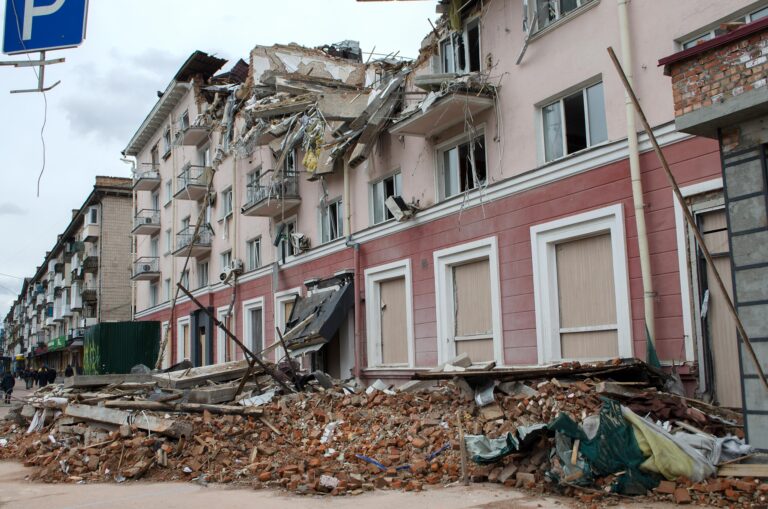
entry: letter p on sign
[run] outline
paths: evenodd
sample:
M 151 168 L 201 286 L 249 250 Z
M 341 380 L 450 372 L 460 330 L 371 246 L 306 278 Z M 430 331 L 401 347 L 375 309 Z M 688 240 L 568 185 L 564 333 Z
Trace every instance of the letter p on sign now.
M 80 45 L 85 37 L 88 0 L 6 0 L 3 43 L 3 52 L 7 54 L 16 54 L 74 47 Z

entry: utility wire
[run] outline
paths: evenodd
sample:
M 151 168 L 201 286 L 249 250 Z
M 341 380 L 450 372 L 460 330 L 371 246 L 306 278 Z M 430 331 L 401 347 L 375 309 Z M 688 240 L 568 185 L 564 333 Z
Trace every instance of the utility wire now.
M 46 145 L 44 136 L 44 132 L 47 122 L 47 113 L 48 105 L 46 93 L 41 84 L 40 86 L 44 101 L 44 113 L 43 122 L 40 131 L 40 136 L 42 147 L 42 166 L 37 181 L 36 196 L 40 198 L 40 183 L 46 167 Z M 23 40 L 19 16 L 16 7 L 16 2 L 10 1 L 13 8 L 18 37 L 23 49 L 27 50 Z M 39 74 L 35 66 L 30 66 L 35 76 L 39 84 Z M 28 53 L 24 53 L 29 62 L 32 61 Z M 42 59 L 42 51 L 41 53 L 41 61 Z

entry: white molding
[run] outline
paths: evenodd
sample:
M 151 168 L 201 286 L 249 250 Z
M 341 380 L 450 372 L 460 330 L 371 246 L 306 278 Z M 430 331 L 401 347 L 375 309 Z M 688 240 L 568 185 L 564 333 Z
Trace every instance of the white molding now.
M 242 331 L 243 342 L 252 352 L 256 353 L 253 338 L 250 337 L 249 332 L 252 329 L 251 324 L 249 311 L 256 309 L 261 309 L 262 342 L 265 343 L 265 316 L 266 312 L 264 304 L 264 297 L 258 297 L 243 302 L 241 307 L 242 311 L 242 321 L 243 327 Z M 262 348 L 266 347 L 263 343 Z
M 555 244 L 561 241 L 575 239 L 606 231 L 610 232 L 611 238 L 617 323 L 618 347 L 619 357 L 633 357 L 633 352 L 628 269 L 623 210 L 621 203 L 570 216 L 546 223 L 530 227 L 532 254 L 534 292 L 536 315 L 537 355 L 539 365 L 563 360 L 560 352 L 556 265 L 555 254 Z
M 216 346 L 217 365 L 225 362 L 226 352 L 226 343 L 227 337 L 223 330 L 219 327 L 217 327 Z M 226 314 L 226 312 L 229 308 L 229 304 L 216 308 L 216 317 L 220 322 L 225 323 L 224 321 Z M 232 311 L 232 316 L 234 316 L 234 305 Z
M 288 317 L 284 317 L 284 311 L 283 304 L 294 299 L 296 295 L 302 296 L 302 287 L 296 287 L 279 291 L 274 293 L 273 300 L 273 325 L 275 329 L 273 337 L 273 344 L 277 343 L 279 340 L 276 329 L 284 324 Z M 275 362 L 284 356 L 284 352 L 281 346 L 274 349 L 275 355 Z
M 475 260 L 489 259 L 492 324 L 492 331 L 494 355 L 497 366 L 504 366 L 503 336 L 498 248 L 497 236 L 493 236 L 450 247 L 442 250 L 434 251 L 433 255 L 435 275 L 435 289 L 438 363 L 442 363 L 455 356 L 455 339 L 450 331 L 454 329 L 453 294 L 453 287 L 451 273 L 451 268 L 455 265 Z
M 191 343 L 192 332 L 191 327 L 191 321 L 189 316 L 185 316 L 177 319 L 176 328 L 177 326 L 176 343 L 176 363 L 183 361 L 181 360 L 189 359 L 190 352 L 186 352 L 186 346 L 183 335 L 183 326 L 185 325 L 189 326 L 190 342 Z
M 617 141 L 607 142 L 501 181 L 491 183 L 485 188 L 481 190 L 476 189 L 457 195 L 418 212 L 414 218 L 405 222 L 386 221 L 357 232 L 352 235 L 351 242 L 363 244 L 419 226 L 457 213 L 461 210 L 488 203 L 494 200 L 505 198 L 610 164 L 629 158 L 627 139 Z M 307 253 L 286 258 L 286 263 L 280 268 L 288 268 L 300 265 L 347 249 L 347 239 L 342 238 L 312 249 Z M 693 138 L 693 136 L 675 131 L 674 121 L 655 127 L 654 132 L 661 147 Z M 238 282 L 243 283 L 264 277 L 272 273 L 272 263 L 239 277 Z M 170 308 L 170 301 L 160 305 L 137 312 L 135 318 L 140 319 Z M 652 149 L 648 136 L 644 133 L 639 136 L 639 148 L 642 153 Z M 219 282 L 206 290 L 212 293 L 219 291 L 225 286 Z M 185 302 L 186 296 L 178 301 Z
M 689 282 L 691 274 L 687 249 L 686 234 L 686 223 L 681 205 L 671 190 L 673 199 L 680 284 L 682 312 L 686 361 L 695 361 L 694 342 L 694 331 L 693 319 L 691 315 L 691 295 Z M 680 188 L 681 194 L 686 197 L 723 189 L 723 181 L 721 177 Z M 702 347 L 700 334 L 695 334 L 700 352 Z M 700 380 L 704 380 L 703 372 L 700 372 Z M 700 370 L 704 369 L 700 363 Z
M 365 281 L 365 296 L 367 344 L 367 367 L 376 369 L 409 368 L 415 367 L 415 351 L 414 318 L 412 284 L 412 276 L 410 258 L 370 268 L 364 271 Z M 380 283 L 404 276 L 405 282 L 406 326 L 407 332 L 408 366 L 383 364 L 380 356 L 381 332 L 380 315 L 376 312 L 381 309 L 380 300 Z

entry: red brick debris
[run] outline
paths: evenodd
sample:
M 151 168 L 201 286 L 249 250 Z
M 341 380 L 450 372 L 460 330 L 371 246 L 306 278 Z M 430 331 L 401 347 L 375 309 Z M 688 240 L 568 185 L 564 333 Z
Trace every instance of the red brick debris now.
M 200 413 L 135 411 L 132 425 L 113 426 L 73 418 L 60 411 L 38 432 L 26 433 L 34 408 L 16 406 L 0 426 L 0 436 L 8 441 L 0 450 L 0 459 L 17 459 L 30 468 L 30 480 L 56 483 L 67 482 L 194 481 L 205 483 L 284 489 L 297 494 L 354 495 L 377 489 L 416 491 L 459 483 L 462 477 L 457 418 L 461 417 L 464 433 L 501 437 L 521 426 L 549 422 L 562 411 L 577 421 L 600 411 L 605 383 L 589 378 L 528 380 L 511 390 L 494 392 L 495 413 L 478 407 L 461 377 L 414 391 L 351 389 L 337 381 L 329 390 L 312 383 L 308 391 L 278 396 L 251 415 L 216 415 L 206 410 Z M 545 475 L 558 460 L 552 453 L 555 439 L 544 435 L 528 452 L 511 454 L 492 466 L 469 463 L 469 479 L 475 483 L 492 482 L 535 492 L 568 495 L 588 507 L 617 503 L 616 495 L 607 492 L 616 475 L 600 478 L 592 488 L 557 485 Z M 753 507 L 766 504 L 768 486 L 755 479 L 714 479 L 695 484 L 686 479 L 664 482 L 639 500 L 661 500 L 721 507 Z M 740 434 L 741 427 L 727 427 L 693 404 L 650 387 L 641 387 L 622 403 L 654 419 L 678 419 L 705 431 Z M 179 438 L 142 429 L 142 420 L 150 416 L 168 419 L 191 427 L 191 433 Z M 100 398 L 59 389 L 47 389 L 54 395 L 82 403 Z M 148 392 L 140 395 L 134 391 L 118 399 L 126 401 L 147 401 Z M 729 420 L 739 415 L 722 410 Z

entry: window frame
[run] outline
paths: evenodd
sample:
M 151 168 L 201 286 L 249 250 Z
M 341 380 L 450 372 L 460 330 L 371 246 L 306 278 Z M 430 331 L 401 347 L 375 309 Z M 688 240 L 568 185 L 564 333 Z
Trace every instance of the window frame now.
M 544 164 L 548 164 L 594 148 L 610 141 L 608 134 L 607 115 L 605 100 L 605 88 L 602 76 L 583 82 L 560 94 L 554 99 L 549 99 L 539 104 L 537 108 L 539 120 L 539 137 L 541 141 L 541 158 Z M 568 153 L 567 142 L 566 124 L 564 100 L 581 93 L 584 106 L 584 120 L 587 137 L 587 144 L 585 148 Z M 562 128 L 562 137 L 561 142 L 562 156 L 547 159 L 547 141 L 544 109 L 555 104 L 559 104 L 560 121 Z M 602 85 L 604 122 L 607 139 L 593 143 L 590 124 L 588 90 L 598 85 Z
M 171 129 L 171 125 L 167 125 L 162 134 L 163 148 L 162 158 L 166 159 L 170 156 L 172 148 L 173 141 Z
M 165 198 L 164 207 L 168 207 L 172 203 L 173 195 L 173 184 L 172 180 L 167 180 L 164 184 L 164 190 L 166 195 Z
M 257 269 L 262 266 L 261 247 L 261 241 L 262 237 L 260 235 L 250 239 L 246 241 L 246 271 L 252 271 Z M 256 260 L 253 264 L 252 254 L 253 246 L 257 246 L 256 253 Z
M 326 201 L 326 204 L 318 206 L 319 222 L 320 243 L 323 244 L 329 243 L 344 237 L 344 214 L 341 196 L 334 199 Z M 336 220 L 337 236 L 332 238 L 331 233 L 330 210 L 332 206 L 336 209 Z
M 266 348 L 266 331 L 265 329 L 266 321 L 265 317 L 266 313 L 264 297 L 259 297 L 242 302 L 242 306 L 243 343 L 252 351 L 258 355 L 258 353 L 254 349 L 253 338 L 250 337 L 250 332 L 252 328 L 250 313 L 251 310 L 258 309 L 262 310 L 261 311 L 262 349 Z
M 221 202 L 222 208 L 221 215 L 220 219 L 226 219 L 232 216 L 234 212 L 234 197 L 233 188 L 234 187 L 230 186 L 221 191 Z
M 171 228 L 169 228 L 164 231 L 166 249 L 163 254 L 163 256 L 168 256 L 173 250 L 173 233 Z
M 400 168 L 383 177 L 377 179 L 369 183 L 369 189 L 370 197 L 369 201 L 370 205 L 369 210 L 371 226 L 385 223 L 395 219 L 386 207 L 385 202 L 388 197 L 384 196 L 385 190 L 384 182 L 391 179 L 393 182 L 392 186 L 395 192 L 394 196 L 402 196 L 402 173 Z M 377 186 L 381 186 L 381 207 L 385 217 L 380 221 L 376 221 L 376 203 L 379 197 Z
M 620 203 L 532 226 L 530 232 L 532 255 L 538 365 L 568 361 L 560 353 L 559 300 L 557 296 L 557 272 L 555 250 L 556 244 L 609 232 L 611 237 L 617 328 L 618 356 L 623 358 L 633 356 L 631 308 L 630 304 L 628 262 L 624 222 L 623 207 Z M 587 360 L 577 359 L 583 363 Z
M 439 66 L 438 73 L 465 75 L 482 72 L 483 65 L 482 24 L 479 16 L 473 16 L 464 21 L 460 31 L 451 31 L 438 42 Z M 476 27 L 478 31 L 478 70 L 471 70 L 471 62 L 469 32 Z M 444 49 L 447 45 L 451 49 L 453 70 L 446 69 L 445 64 L 446 63 Z M 457 50 L 463 45 L 465 68 L 459 68 L 459 62 Z M 457 44 L 458 39 L 462 39 L 462 44 Z
M 481 188 L 486 188 L 489 182 L 488 154 L 485 126 L 484 124 L 476 128 L 475 137 L 464 133 L 453 137 L 439 144 L 435 148 L 435 155 L 437 163 L 436 186 L 436 198 L 437 202 L 441 202 Z M 460 190 L 455 194 L 446 197 L 445 182 L 445 171 L 444 154 L 453 149 L 465 144 L 471 143 L 479 138 L 483 138 L 483 147 L 486 177 L 484 183 L 480 183 L 480 185 L 463 191 Z
M 232 254 L 232 249 L 230 248 L 220 253 L 219 258 L 221 272 L 227 271 L 230 266 L 233 259 Z M 229 260 L 225 263 L 225 259 Z
M 528 23 L 536 23 L 535 28 L 532 32 L 532 36 L 539 34 L 559 25 L 572 18 L 576 15 L 584 11 L 588 7 L 598 4 L 601 0 L 575 0 L 578 6 L 563 15 L 561 6 L 563 0 L 553 0 L 557 6 L 555 18 L 542 27 L 539 23 L 539 11 L 538 0 L 526 0 L 534 5 L 533 13 L 534 19 Z
M 294 226 L 294 233 L 298 232 L 298 215 L 294 215 L 281 222 L 276 225 L 276 231 L 282 223 L 283 224 L 287 225 L 292 223 Z M 276 258 L 279 263 L 282 259 L 283 247 L 283 243 L 286 239 L 282 239 L 276 247 Z M 293 252 L 294 250 L 292 243 L 289 242 L 288 250 L 285 257 L 287 261 L 289 258 L 297 256 L 297 254 Z
M 164 298 L 166 302 L 171 300 L 171 279 L 166 277 L 163 281 L 163 288 Z
M 149 307 L 152 308 L 159 305 L 159 291 L 158 286 L 156 282 L 152 281 L 149 285 Z
M 174 360 L 174 364 L 188 358 L 191 352 L 186 352 L 186 345 L 183 336 L 183 328 L 185 325 L 189 327 L 190 343 L 191 345 L 192 339 L 191 320 L 189 316 L 185 316 L 177 319 L 176 347 L 174 352 L 176 356 Z
M 406 258 L 398 261 L 369 268 L 364 271 L 365 285 L 365 305 L 367 336 L 367 369 L 411 368 L 415 367 L 415 343 L 412 277 L 410 259 Z M 407 364 L 383 364 L 381 357 L 381 324 L 379 311 L 381 307 L 380 283 L 404 277 L 405 279 L 406 328 L 407 332 L 408 360 Z
M 300 286 L 280 291 L 274 293 L 273 302 L 273 323 L 275 330 L 273 341 L 273 346 L 279 342 L 279 337 L 277 333 L 277 328 L 282 328 L 289 317 L 284 316 L 284 304 L 295 299 L 297 296 L 302 297 L 302 289 Z M 276 362 L 284 356 L 284 352 L 281 346 L 274 346 L 274 361 Z
M 197 263 L 196 271 L 197 273 L 197 285 L 198 289 L 207 288 L 210 284 L 210 278 L 209 261 L 205 260 Z M 205 272 L 205 278 L 202 277 Z
M 490 280 L 492 329 L 491 336 L 493 341 L 494 359 L 498 367 L 505 365 L 504 356 L 503 333 L 498 246 L 498 238 L 494 236 L 440 250 L 433 252 L 435 286 L 438 363 L 446 362 L 455 356 L 455 303 L 453 287 L 453 267 L 469 262 L 489 259 Z

